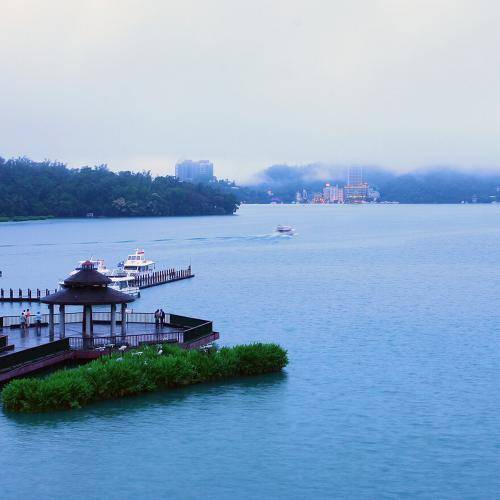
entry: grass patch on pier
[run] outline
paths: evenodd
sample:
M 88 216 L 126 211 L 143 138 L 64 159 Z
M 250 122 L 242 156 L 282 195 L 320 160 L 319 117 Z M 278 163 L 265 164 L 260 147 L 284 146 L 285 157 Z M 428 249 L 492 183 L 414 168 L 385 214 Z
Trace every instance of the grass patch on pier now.
M 139 350 L 130 351 L 122 355 L 116 354 L 98 359 L 77 368 L 60 370 L 44 378 L 29 378 L 13 380 L 5 386 L 1 394 L 4 407 L 8 410 L 20 412 L 41 412 L 50 410 L 79 408 L 92 402 L 125 397 L 167 388 L 174 388 L 204 382 L 243 376 L 257 375 L 281 371 L 288 363 L 287 352 L 277 344 L 254 343 L 204 352 L 197 350 L 185 350 L 166 344 L 162 346 L 145 346 Z

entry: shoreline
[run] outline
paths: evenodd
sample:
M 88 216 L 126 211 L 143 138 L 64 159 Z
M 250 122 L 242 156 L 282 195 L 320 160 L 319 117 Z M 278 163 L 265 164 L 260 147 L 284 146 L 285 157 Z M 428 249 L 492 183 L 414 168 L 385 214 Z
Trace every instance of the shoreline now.
M 197 214 L 161 215 L 137 215 L 101 216 L 88 217 L 82 216 L 59 217 L 55 216 L 22 216 L 4 217 L 0 216 L 0 223 L 15 222 L 46 221 L 44 220 L 97 220 L 120 219 L 125 219 L 132 218 L 136 219 L 153 218 L 164 218 L 187 217 L 224 217 L 237 215 L 237 212 L 229 214 Z
M 51 215 L 46 215 L 48 216 L 23 216 L 1 217 L 0 215 L 0 223 L 3 222 L 19 222 L 28 221 L 45 220 L 54 219 L 55 217 Z

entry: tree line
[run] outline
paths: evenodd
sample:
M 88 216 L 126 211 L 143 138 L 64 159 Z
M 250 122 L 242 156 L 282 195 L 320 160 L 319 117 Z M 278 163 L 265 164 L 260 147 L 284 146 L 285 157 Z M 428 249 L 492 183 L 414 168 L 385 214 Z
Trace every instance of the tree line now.
M 87 215 L 115 217 L 120 216 L 169 216 L 192 215 L 219 215 L 234 214 L 240 204 L 232 193 L 208 185 L 184 183 L 171 176 L 152 176 L 150 172 L 132 172 L 128 171 L 112 172 L 104 165 L 92 167 L 69 168 L 63 163 L 47 161 L 36 162 L 24 157 L 6 160 L 0 157 L 0 217 L 33 216 L 82 217 Z

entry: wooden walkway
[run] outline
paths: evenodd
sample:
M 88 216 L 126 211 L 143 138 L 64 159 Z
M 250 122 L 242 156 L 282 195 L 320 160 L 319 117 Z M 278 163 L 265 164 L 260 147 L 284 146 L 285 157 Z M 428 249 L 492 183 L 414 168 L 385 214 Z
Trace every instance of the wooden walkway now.
M 179 270 L 172 269 L 150 272 L 152 273 L 142 274 L 135 279 L 134 285 L 139 287 L 141 289 L 147 288 L 185 279 L 193 278 L 194 274 L 192 272 L 190 265 L 188 268 Z
M 156 271 L 139 275 L 135 279 L 132 285 L 143 289 L 178 281 L 192 278 L 195 276 L 192 272 L 191 265 L 188 268 L 179 270 L 171 269 Z M 41 289 L 8 289 L 0 288 L 0 303 L 4 302 L 11 303 L 20 303 L 25 302 L 30 303 L 39 302 L 41 298 L 45 297 L 50 294 L 57 292 L 57 290 Z

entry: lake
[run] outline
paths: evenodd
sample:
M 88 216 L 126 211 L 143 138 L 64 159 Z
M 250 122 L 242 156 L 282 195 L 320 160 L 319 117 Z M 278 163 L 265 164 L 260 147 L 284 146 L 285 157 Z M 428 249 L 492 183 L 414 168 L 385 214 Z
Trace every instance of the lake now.
M 500 351 L 498 326 L 500 278 L 500 205 L 456 205 L 274 206 L 243 206 L 236 216 L 218 217 L 58 220 L 0 224 L 0 287 L 54 287 L 85 257 L 101 257 L 112 268 L 138 246 L 161 267 L 192 265 L 196 278 L 146 290 L 132 306 L 137 311 L 163 310 L 213 320 L 224 345 L 259 341 L 279 343 L 289 351 L 290 364 L 282 374 L 202 385 L 89 406 L 82 410 L 34 415 L 0 414 L 0 497 L 49 499 L 208 498 L 500 498 Z M 293 225 L 298 233 L 292 237 L 273 234 L 279 223 Z M 20 305 L 0 305 L 0 315 L 19 314 Z

